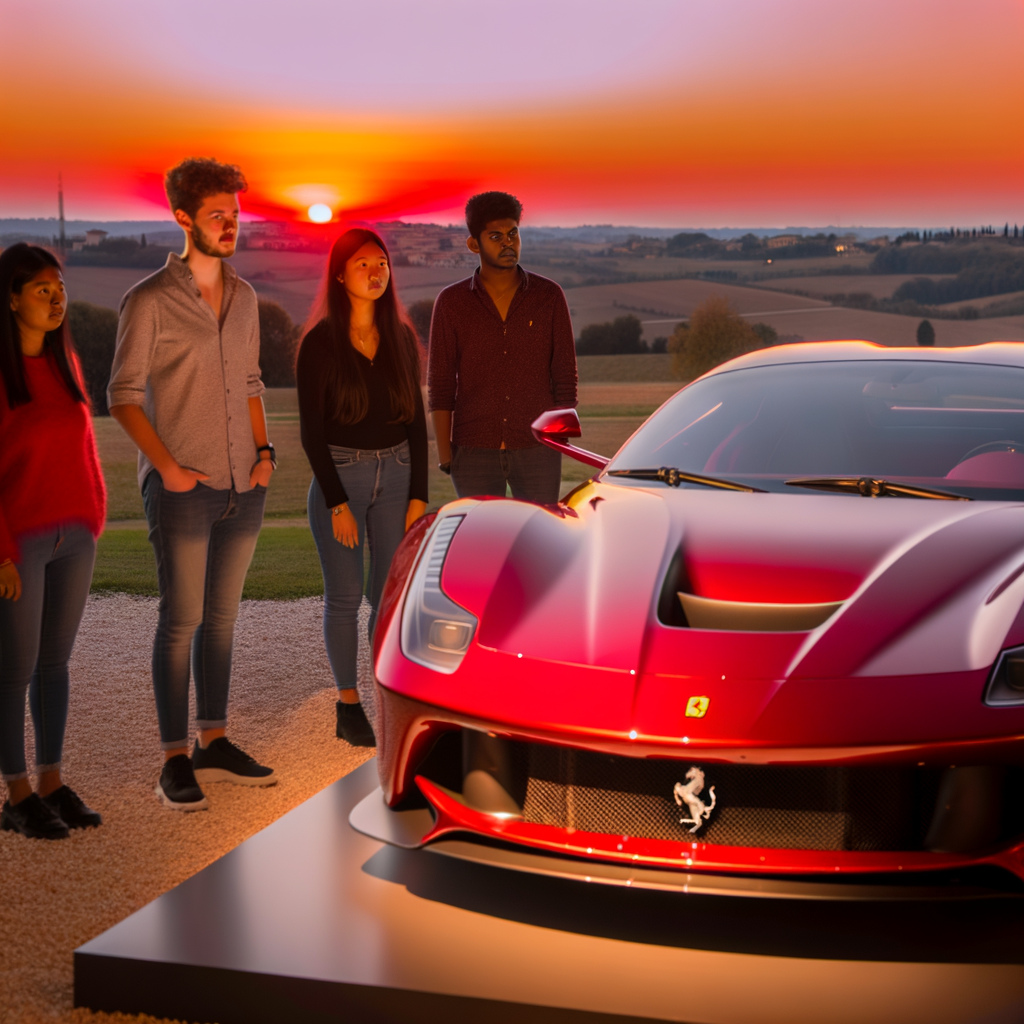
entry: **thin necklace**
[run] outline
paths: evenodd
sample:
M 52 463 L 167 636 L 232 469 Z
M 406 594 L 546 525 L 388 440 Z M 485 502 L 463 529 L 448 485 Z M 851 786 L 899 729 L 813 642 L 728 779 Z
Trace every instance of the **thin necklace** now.
M 373 325 L 365 339 L 357 329 L 350 326 L 350 337 L 354 332 L 356 345 L 358 349 L 373 366 L 375 355 L 370 355 L 366 347 L 370 342 L 375 334 L 378 334 L 376 325 Z
M 351 330 L 355 335 L 356 344 L 361 348 L 365 348 L 368 343 L 377 332 L 377 329 L 374 325 L 364 337 L 357 329 L 353 328 Z

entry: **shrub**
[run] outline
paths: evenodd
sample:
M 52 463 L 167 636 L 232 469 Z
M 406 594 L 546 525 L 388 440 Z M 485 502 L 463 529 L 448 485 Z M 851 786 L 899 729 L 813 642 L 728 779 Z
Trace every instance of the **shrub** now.
M 268 387 L 295 387 L 295 367 L 299 330 L 284 309 L 276 302 L 260 299 L 258 303 L 260 338 L 260 352 L 259 359 L 263 382 Z
M 428 345 L 430 327 L 434 303 L 434 299 L 422 299 L 411 304 L 407 309 L 420 341 L 423 346 Z
M 583 329 L 576 345 L 578 355 L 640 354 L 648 350 L 641 340 L 643 327 L 637 316 L 630 314 L 615 319 L 614 321 L 590 325 Z
M 679 324 L 669 341 L 667 349 L 674 354 L 673 372 L 679 379 L 694 379 L 723 362 L 766 346 L 762 335 L 737 314 L 725 297 L 712 296 L 695 309 L 688 324 Z
M 935 330 L 929 320 L 925 319 L 920 322 L 916 331 L 916 341 L 919 346 L 930 347 L 934 346 L 935 342 Z
M 76 349 L 80 357 L 87 390 L 93 409 L 93 414 L 97 416 L 109 415 L 106 397 L 106 391 L 114 355 L 118 322 L 118 315 L 115 310 L 82 301 L 73 301 L 68 306 L 68 323 Z
M 761 322 L 759 322 L 752 325 L 752 329 L 759 339 L 761 343 L 761 347 L 770 347 L 779 343 L 779 336 L 777 330 L 771 326 Z

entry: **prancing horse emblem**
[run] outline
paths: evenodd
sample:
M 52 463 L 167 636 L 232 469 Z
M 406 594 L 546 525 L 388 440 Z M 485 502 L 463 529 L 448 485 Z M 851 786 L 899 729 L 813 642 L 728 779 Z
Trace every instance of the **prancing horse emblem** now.
M 687 784 L 676 783 L 674 787 L 674 795 L 675 801 L 680 808 L 685 804 L 690 813 L 690 817 L 680 819 L 681 824 L 693 824 L 690 833 L 695 833 L 710 816 L 716 804 L 715 787 L 711 786 L 709 790 L 711 800 L 710 804 L 705 804 L 699 795 L 704 790 L 705 774 L 699 767 L 691 766 L 686 774 Z

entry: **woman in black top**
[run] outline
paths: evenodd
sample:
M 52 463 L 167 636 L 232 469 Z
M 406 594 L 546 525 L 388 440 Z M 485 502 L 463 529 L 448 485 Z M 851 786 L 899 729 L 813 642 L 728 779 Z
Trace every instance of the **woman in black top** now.
M 419 349 L 415 333 L 391 285 L 389 256 L 383 239 L 367 229 L 350 229 L 333 245 L 320 295 L 298 353 L 297 377 L 302 443 L 314 472 L 308 498 L 308 515 L 321 562 L 325 587 L 324 637 L 338 692 L 337 735 L 355 745 L 374 746 L 375 740 L 356 691 L 357 618 L 364 591 L 363 541 L 369 541 L 370 637 L 392 557 L 405 531 L 425 512 L 427 500 L 427 435 L 420 383 Z

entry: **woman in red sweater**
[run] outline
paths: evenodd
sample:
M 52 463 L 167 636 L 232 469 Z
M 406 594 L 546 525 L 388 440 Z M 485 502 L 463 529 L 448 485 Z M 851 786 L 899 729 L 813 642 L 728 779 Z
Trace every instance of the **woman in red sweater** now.
M 69 697 L 68 663 L 91 583 L 96 541 L 105 519 L 105 494 L 83 379 L 64 320 L 67 302 L 60 264 L 47 250 L 18 243 L 0 253 L 0 294 L 6 297 L 8 310 L 0 311 L 0 770 L 9 794 L 0 811 L 0 827 L 32 838 L 63 839 L 71 828 L 100 825 L 101 819 L 61 779 L 61 760 Z M 24 745 L 24 714 L 26 689 L 34 727 L 38 792 L 34 792 L 28 777 Z

